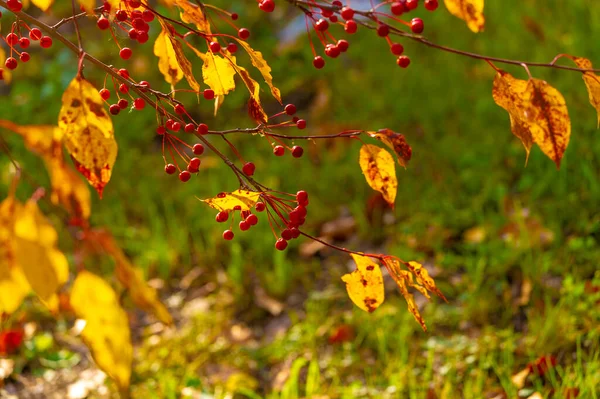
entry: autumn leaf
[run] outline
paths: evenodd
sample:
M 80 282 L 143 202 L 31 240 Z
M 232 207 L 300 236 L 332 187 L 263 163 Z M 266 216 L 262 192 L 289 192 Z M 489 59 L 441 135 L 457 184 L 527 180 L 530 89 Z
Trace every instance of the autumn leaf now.
M 398 185 L 396 176 L 395 165 L 392 155 L 384 149 L 373 145 L 366 144 L 361 147 L 359 159 L 359 163 L 367 182 L 371 188 L 381 193 L 386 201 L 393 207 L 395 201 Z
M 598 120 L 598 127 L 600 127 L 600 76 L 599 76 L 592 72 L 583 72 L 583 79 L 586 85 L 591 105 L 597 110 Z M 593 69 L 593 64 L 589 59 L 578 57 L 570 56 L 566 56 L 575 62 L 574 63 L 581 69 Z
M 64 133 L 64 139 L 65 145 L 75 163 L 76 167 L 95 189 L 101 198 L 103 189 L 110 179 L 117 154 L 117 144 L 115 140 L 112 121 L 104 107 L 104 103 L 95 87 L 79 74 L 68 86 L 62 98 L 62 107 L 60 111 L 58 125 Z
M 39 8 L 43 11 L 45 12 L 51 7 L 54 2 L 54 0 L 31 0 L 34 5 Z
M 158 57 L 159 61 L 158 66 L 159 70 L 163 75 L 166 82 L 173 86 L 174 86 L 183 78 L 184 73 L 178 62 L 176 53 L 169 34 L 163 27 L 163 29 L 155 40 L 154 47 L 154 54 Z
M 470 30 L 476 33 L 484 30 L 485 20 L 483 12 L 484 6 L 484 0 L 444 0 L 446 7 L 450 13 L 466 22 Z
M 538 79 L 532 78 L 527 81 L 516 79 L 504 71 L 499 71 L 494 81 L 493 92 L 493 98 L 498 105 L 507 110 L 511 118 L 511 127 L 514 134 L 519 137 L 527 150 L 531 147 L 531 141 L 535 142 L 546 155 L 560 167 L 560 162 L 569 142 L 571 130 L 570 120 L 565 100 L 558 90 L 552 87 L 546 82 Z
M 267 63 L 264 59 L 261 52 L 255 50 L 246 42 L 242 40 L 235 38 L 248 54 L 254 67 L 256 67 L 262 75 L 265 81 L 270 88 L 271 92 L 273 96 L 280 104 L 282 103 L 280 91 L 277 87 L 274 86 L 272 77 L 271 73 L 271 69 Z
M 73 284 L 70 299 L 71 305 L 76 316 L 86 322 L 85 326 L 82 332 L 82 338 L 90 349 L 93 357 L 99 367 L 114 379 L 120 390 L 126 392 L 130 383 L 132 360 L 132 348 L 130 336 L 130 330 L 127 315 L 121 307 L 117 296 L 112 288 L 101 278 L 87 271 L 81 271 L 77 276 Z
M 195 24 L 198 31 L 209 35 L 211 34 L 210 23 L 203 11 L 201 7 L 186 0 L 175 0 L 175 2 L 180 9 L 180 17 L 183 22 L 187 23 L 191 23 Z
M 234 210 L 248 211 L 254 206 L 260 197 L 260 192 L 251 191 L 239 189 L 230 193 L 221 193 L 213 198 L 201 200 L 213 208 L 219 211 L 230 211 Z
M 368 132 L 370 136 L 376 138 L 381 141 L 394 151 L 398 162 L 401 166 L 406 167 L 412 156 L 412 150 L 410 146 L 403 135 L 386 128 L 387 129 L 381 129 L 376 132 Z
M 144 279 L 142 270 L 132 265 L 128 258 L 117 244 L 111 234 L 104 230 L 89 230 L 86 234 L 86 240 L 101 246 L 103 250 L 113 258 L 116 264 L 115 273 L 118 280 L 128 291 L 133 302 L 141 309 L 153 314 L 162 322 L 168 325 L 172 324 L 172 318 L 167 309 L 159 300 L 156 290 L 148 285 Z
M 249 114 L 255 122 L 266 124 L 268 117 L 263 108 L 260 99 L 260 88 L 258 83 L 253 79 L 250 76 L 246 69 L 242 67 L 237 67 L 239 68 L 238 73 L 242 79 L 248 90 L 250 94 L 250 97 L 248 105 L 248 110 Z
M 227 94 L 235 88 L 235 83 L 234 78 L 236 74 L 235 68 L 231 65 L 236 62 L 233 56 L 226 59 L 209 51 L 203 56 L 204 63 L 202 69 L 204 83 L 208 85 L 214 92 L 215 96 L 223 96 Z
M 23 206 L 17 207 L 14 217 L 14 240 L 15 260 L 22 270 L 29 284 L 35 293 L 44 301 L 53 301 L 57 291 L 68 279 L 69 270 L 67 260 L 64 254 L 57 248 L 58 234 L 38 208 L 36 201 L 30 200 Z
M 445 300 L 447 300 L 438 288 L 437 288 L 434 280 L 429 275 L 428 271 L 420 263 L 413 261 L 409 261 L 406 265 L 415 277 L 418 284 L 425 288 L 427 291 L 435 293 L 436 295 Z M 425 294 L 425 296 L 429 296 Z
M 346 289 L 351 300 L 361 309 L 368 312 L 372 312 L 383 303 L 385 294 L 382 274 L 379 265 L 371 258 L 363 255 L 351 254 L 356 264 L 357 268 L 351 273 L 343 275 L 342 279 L 346 284 Z
M 397 258 L 389 256 L 383 257 L 383 262 L 390 275 L 396 283 L 400 292 L 404 298 L 407 304 L 409 312 L 412 314 L 415 319 L 421 326 L 424 331 L 428 331 L 424 320 L 420 313 L 413 296 L 408 290 L 408 285 L 417 288 L 422 293 L 424 292 L 414 284 L 412 275 L 409 271 L 401 269 L 400 262 Z
M 96 1 L 94 0 L 77 0 L 80 5 L 87 13 L 92 14 L 95 6 Z M 44 0 L 40 0 L 42 1 Z

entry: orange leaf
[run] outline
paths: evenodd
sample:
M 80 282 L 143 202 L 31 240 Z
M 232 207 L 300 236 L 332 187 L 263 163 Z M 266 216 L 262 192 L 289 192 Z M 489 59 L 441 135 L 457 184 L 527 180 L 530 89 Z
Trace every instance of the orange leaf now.
M 497 104 L 508 111 L 511 118 L 511 126 L 514 134 L 520 138 L 526 148 L 530 148 L 532 141 L 536 143 L 548 157 L 554 161 L 558 167 L 569 142 L 571 130 L 570 120 L 567 107 L 564 99 L 560 92 L 544 81 L 533 78 L 527 81 L 516 79 L 504 71 L 500 71 L 494 80 L 493 97 Z
M 274 86 L 272 77 L 271 73 L 271 69 L 267 63 L 264 59 L 261 52 L 254 50 L 246 41 L 240 40 L 236 38 L 238 42 L 244 49 L 250 57 L 252 63 L 259 71 L 262 75 L 265 81 L 270 88 L 273 96 L 279 103 L 282 103 L 280 92 L 278 88 Z
M 201 7 L 186 0 L 175 0 L 175 2 L 180 9 L 180 17 L 183 22 L 187 23 L 191 23 L 195 24 L 198 31 L 206 34 L 211 35 L 210 21 L 206 17 Z
M 211 207 L 220 211 L 228 211 L 237 210 L 246 211 L 251 209 L 256 203 L 260 197 L 261 193 L 257 192 L 239 189 L 231 193 L 220 193 L 215 197 L 210 199 L 200 200 L 206 203 Z
M 600 76 L 599 76 L 592 72 L 584 72 L 583 75 L 583 79 L 586 85 L 588 92 L 589 96 L 589 100 L 592 106 L 597 110 L 598 120 L 598 127 L 600 127 Z M 579 68 L 584 69 L 593 69 L 593 64 L 589 59 L 578 57 L 568 56 L 568 58 L 572 59 Z
M 412 150 L 410 146 L 403 135 L 386 128 L 387 129 L 381 129 L 376 132 L 368 132 L 372 137 L 376 138 L 381 141 L 394 151 L 397 157 L 398 162 L 401 166 L 406 167 L 412 156 Z
M 101 198 L 103 189 L 110 179 L 117 154 L 117 144 L 114 137 L 112 121 L 104 107 L 104 103 L 98 92 L 91 83 L 86 80 L 79 74 L 68 86 L 62 97 L 62 107 L 59 114 L 58 126 L 64 133 L 64 139 L 66 147 L 75 163 L 76 167 L 96 190 Z
M 450 13 L 466 22 L 470 30 L 476 33 L 484 30 L 485 20 L 483 12 L 484 6 L 484 0 L 444 0 L 446 7 Z
M 373 145 L 366 144 L 361 147 L 359 159 L 359 163 L 367 182 L 371 188 L 381 193 L 386 201 L 393 207 L 395 201 L 398 185 L 396 176 L 395 165 L 392 155 L 384 149 Z
M 356 270 L 351 273 L 343 275 L 342 279 L 346 284 L 346 289 L 351 300 L 361 309 L 368 312 L 372 312 L 383 303 L 385 294 L 382 274 L 379 265 L 369 257 L 355 254 L 351 254 L 357 266 Z

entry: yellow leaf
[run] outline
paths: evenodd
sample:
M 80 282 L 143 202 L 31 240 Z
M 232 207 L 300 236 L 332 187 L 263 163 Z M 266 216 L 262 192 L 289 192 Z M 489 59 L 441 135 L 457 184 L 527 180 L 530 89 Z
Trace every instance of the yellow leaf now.
M 592 72 L 584 72 L 583 75 L 583 79 L 586 85 L 591 105 L 597 110 L 598 120 L 598 127 L 600 127 L 600 76 L 599 76 Z M 568 58 L 572 59 L 579 68 L 584 69 L 593 69 L 593 65 L 591 61 L 585 58 L 570 56 Z
M 40 156 L 46 158 L 57 157 L 63 157 L 61 140 L 63 136 L 62 131 L 57 126 L 43 125 L 33 125 L 21 126 L 7 120 L 0 120 L 0 127 L 13 131 L 23 137 L 25 144 L 30 151 L 34 152 Z
M 485 23 L 485 20 L 483 12 L 484 6 L 484 0 L 444 0 L 446 7 L 450 13 L 466 22 L 470 30 L 477 33 L 483 31 Z
M 188 23 L 192 23 L 196 25 L 198 31 L 209 35 L 211 34 L 210 23 L 206 17 L 201 7 L 186 0 L 175 0 L 175 2 L 180 9 L 180 17 L 183 22 Z
M 110 179 L 113 167 L 117 154 L 117 144 L 115 140 L 112 121 L 104 107 L 104 103 L 98 92 L 91 83 L 85 80 L 82 76 L 78 75 L 68 86 L 62 98 L 62 107 L 60 111 L 58 125 L 64 133 L 64 139 L 66 147 L 74 161 L 76 167 L 96 190 L 101 198 L 103 189 Z
M 117 278 L 122 285 L 128 290 L 132 300 L 142 310 L 152 313 L 162 322 L 169 325 L 172 324 L 172 318 L 167 309 L 159 300 L 155 289 L 147 285 L 143 277 L 142 271 L 138 268 L 133 266 L 115 241 L 111 234 L 104 230 L 91 230 L 86 233 L 86 239 L 91 241 L 100 246 L 114 259 L 116 264 L 115 273 Z
M 113 289 L 101 278 L 87 271 L 81 271 L 73 284 L 70 300 L 73 310 L 77 317 L 85 320 L 86 324 L 82 332 L 82 337 L 91 351 L 93 357 L 99 367 L 114 379 L 121 391 L 127 391 L 130 383 L 132 360 L 132 349 L 128 319 L 126 314 L 119 304 L 118 298 Z
M 184 73 L 177 60 L 177 56 L 168 32 L 163 29 L 156 39 L 154 46 L 154 53 L 159 59 L 158 68 L 163 75 L 167 83 L 171 84 L 173 86 L 177 84 L 183 77 Z
M 247 88 L 250 93 L 250 99 L 248 105 L 248 110 L 249 114 L 256 122 L 266 124 L 268 117 L 263 108 L 260 101 L 260 88 L 258 83 L 253 79 L 250 76 L 246 69 L 242 67 L 237 67 L 239 68 L 238 73 L 242 79 Z
M 410 261 L 406 264 L 408 269 L 412 272 L 416 279 L 418 283 L 422 286 L 428 291 L 433 292 L 441 298 L 445 300 L 444 296 L 441 292 L 436 286 L 435 281 L 429 275 L 428 271 L 419 263 L 414 261 Z
M 220 211 L 232 211 L 233 209 L 244 211 L 250 210 L 256 203 L 260 197 L 261 193 L 239 189 L 231 193 L 221 193 L 213 198 L 202 200 L 200 200 L 206 203 L 211 207 Z
M 204 63 L 202 69 L 204 83 L 208 85 L 214 92 L 216 96 L 226 95 L 235 88 L 235 83 L 234 79 L 236 72 L 232 64 L 235 64 L 235 57 L 229 57 L 230 59 L 226 59 L 209 51 L 204 57 Z
M 91 14 L 92 13 L 95 6 L 96 1 L 94 0 L 77 0 L 79 4 L 83 7 L 85 11 Z
M 54 2 L 54 0 L 31 0 L 33 4 L 39 8 L 43 11 L 47 11 Z
M 382 194 L 384 198 L 393 208 L 397 191 L 397 181 L 394 161 L 392 155 L 384 149 L 373 145 L 366 144 L 361 147 L 359 161 L 360 166 L 370 187 Z
M 164 39 L 167 50 L 166 52 L 161 52 L 159 56 L 159 69 L 160 67 L 160 63 L 163 62 L 161 57 L 171 57 L 174 53 L 176 64 L 179 68 L 186 79 L 191 88 L 197 93 L 200 91 L 200 86 L 193 75 L 192 66 L 190 62 L 184 54 L 181 43 L 169 33 L 168 27 L 160 19 L 163 31 L 162 31 L 169 39 Z M 161 71 L 167 80 L 167 82 L 173 85 L 182 78 L 180 77 L 175 83 L 170 83 L 164 71 L 161 68 Z M 172 60 L 168 58 L 169 68 L 173 67 L 171 64 Z
M 353 272 L 342 276 L 342 280 L 346 283 L 346 289 L 351 300 L 361 309 L 368 312 L 372 312 L 383 303 L 385 295 L 383 281 L 383 277 L 379 265 L 371 258 L 363 255 L 351 254 L 357 266 Z
M 8 84 L 11 82 L 12 78 L 12 74 L 8 68 L 2 68 L 2 71 L 0 71 L 0 81 L 3 81 Z M 1 45 L 0 48 L 0 65 L 5 65 L 6 58 L 6 54 L 4 49 Z
M 78 175 L 61 160 L 53 159 L 46 161 L 46 166 L 49 171 L 52 186 L 51 201 L 55 204 L 60 204 L 71 215 L 84 221 L 88 220 L 91 212 L 91 198 L 89 189 Z
M 33 290 L 43 301 L 50 301 L 57 291 L 68 279 L 69 272 L 67 259 L 57 247 L 58 235 L 54 228 L 42 214 L 35 201 L 30 200 L 23 207 L 18 207 L 15 213 L 14 231 L 15 259 L 17 263 L 21 268 L 29 284 Z
M 381 141 L 394 151 L 396 155 L 398 162 L 401 166 L 405 167 L 410 160 L 412 156 L 412 150 L 410 146 L 403 135 L 386 128 L 387 129 L 381 129 L 376 132 L 368 132 L 372 137 L 376 138 Z
M 282 103 L 280 92 L 278 88 L 274 86 L 272 77 L 271 73 L 271 69 L 267 63 L 264 59 L 261 52 L 255 50 L 246 42 L 242 40 L 235 38 L 238 42 L 244 49 L 250 57 L 252 63 L 259 71 L 262 75 L 265 81 L 270 88 L 273 96 L 279 103 Z
M 497 104 L 508 111 L 511 118 L 511 127 L 514 134 L 521 139 L 526 149 L 530 148 L 532 141 L 536 143 L 546 155 L 560 167 L 560 162 L 569 142 L 571 130 L 570 120 L 567 107 L 564 99 L 560 92 L 544 81 L 533 78 L 527 81 L 516 79 L 504 71 L 500 71 L 495 77 L 493 89 L 493 98 Z

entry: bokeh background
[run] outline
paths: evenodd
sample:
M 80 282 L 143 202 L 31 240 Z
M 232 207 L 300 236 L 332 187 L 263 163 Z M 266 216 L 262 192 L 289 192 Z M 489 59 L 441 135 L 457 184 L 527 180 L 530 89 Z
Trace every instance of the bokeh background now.
M 213 2 L 241 15 L 238 23 L 252 30 L 251 46 L 263 52 L 285 101 L 296 104 L 310 134 L 332 134 L 349 128 L 374 130 L 387 127 L 404 134 L 414 150 L 408 169 L 400 170 L 397 206 L 391 211 L 367 185 L 357 163 L 360 143 L 348 139 L 307 144 L 303 159 L 276 158 L 265 141 L 256 137 L 230 137 L 240 151 L 257 166 L 256 177 L 268 186 L 291 192 L 306 189 L 311 198 L 306 230 L 357 250 L 388 253 L 424 263 L 449 302 L 418 300 L 429 329 L 426 334 L 413 319 L 388 275 L 385 304 L 371 315 L 361 311 L 350 302 L 340 277 L 354 267 L 349 257 L 296 239 L 285 252 L 276 251 L 267 223 L 260 223 L 251 235 L 237 234 L 233 242 L 224 242 L 213 211 L 197 200 L 236 189 L 237 180 L 228 169 L 208 153 L 200 174 L 185 185 L 165 174 L 152 111 L 123 113 L 113 119 L 120 151 L 112 178 L 100 201 L 95 194 L 91 220 L 94 226 L 107 226 L 134 262 L 142 268 L 176 318 L 176 328 L 167 330 L 126 302 L 130 313 L 136 352 L 132 392 L 137 398 L 303 398 L 517 398 L 540 392 L 543 397 L 563 397 L 565 389 L 578 388 L 580 398 L 597 398 L 600 381 L 599 321 L 600 153 L 596 116 L 579 73 L 541 68 L 531 69 L 535 77 L 545 79 L 564 94 L 572 121 L 572 137 L 560 170 L 535 147 L 525 167 L 526 152 L 511 132 L 507 113 L 494 104 L 491 93 L 494 70 L 482 62 L 402 41 L 413 62 L 407 70 L 399 69 L 385 42 L 365 30 L 349 37 L 350 51 L 319 71 L 312 68 L 310 46 L 297 10 L 280 0 L 273 15 L 260 12 L 254 2 Z M 425 18 L 427 38 L 437 43 L 492 56 L 548 62 L 561 52 L 587 57 L 600 66 L 600 9 L 590 0 L 532 0 L 516 2 L 486 2 L 486 31 L 475 35 L 441 6 L 434 14 L 419 8 L 413 15 Z M 32 300 L 22 310 L 38 327 L 17 358 L 18 377 L 7 380 L 4 393 L 25 397 L 65 397 L 74 383 L 87 382 L 90 397 L 112 397 L 115 387 L 91 363 L 84 347 L 69 335 L 70 323 L 53 318 Z M 57 43 L 50 53 L 32 50 L 32 60 L 15 71 L 12 85 L 0 84 L 0 118 L 24 124 L 56 124 L 62 92 L 77 70 L 77 60 Z M 245 109 L 246 91 L 242 86 L 227 99 L 215 118 L 207 101 L 188 108 L 215 129 L 254 126 Z M 161 89 L 169 90 L 158 72 L 151 41 L 135 48 L 127 69 Z M 109 35 L 100 34 L 89 21 L 82 26 L 86 51 L 115 66 L 124 66 Z M 13 156 L 39 184 L 49 186 L 43 162 L 24 148 L 21 138 L 1 130 Z M 557 361 L 543 376 L 530 375 L 524 384 L 515 384 L 510 378 L 543 356 Z M 10 179 L 8 156 L 0 155 L 0 197 L 5 197 Z M 61 248 L 68 252 L 75 244 L 61 219 L 46 209 L 62 234 Z M 48 21 L 67 15 L 71 5 L 58 1 Z M 89 265 L 111 279 L 113 265 L 108 261 Z M 262 97 L 269 115 L 280 110 L 265 90 Z M 23 182 L 17 194 L 26 199 L 37 186 Z M 85 74 L 100 85 L 104 77 L 90 65 Z M 517 78 L 527 78 L 524 69 L 507 67 Z M 188 104 L 196 104 L 194 97 L 180 96 Z M 201 63 L 193 64 L 199 77 Z

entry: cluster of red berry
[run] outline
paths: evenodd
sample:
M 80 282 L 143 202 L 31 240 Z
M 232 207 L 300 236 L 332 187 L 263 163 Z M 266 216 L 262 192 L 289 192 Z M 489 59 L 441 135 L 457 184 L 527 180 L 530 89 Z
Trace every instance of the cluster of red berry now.
M 14 22 L 11 28 L 11 32 L 3 38 L 9 47 L 10 51 L 9 57 L 6 58 L 4 65 L 7 69 L 12 70 L 17 68 L 19 60 L 24 63 L 28 62 L 32 56 L 25 50 L 31 46 L 32 42 L 39 42 L 40 47 L 46 49 L 52 47 L 52 41 L 51 37 L 43 35 L 40 29 L 36 28 L 29 28 L 26 24 Z M 7 3 L 8 8 L 14 12 L 20 12 L 23 6 L 19 0 L 9 0 Z M 28 37 L 22 36 L 20 32 L 22 28 L 28 29 Z M 0 67 L 0 80 L 3 80 L 3 68 Z M 18 51 L 17 45 L 22 50 Z M 0 12 L 0 19 L 2 15 Z

